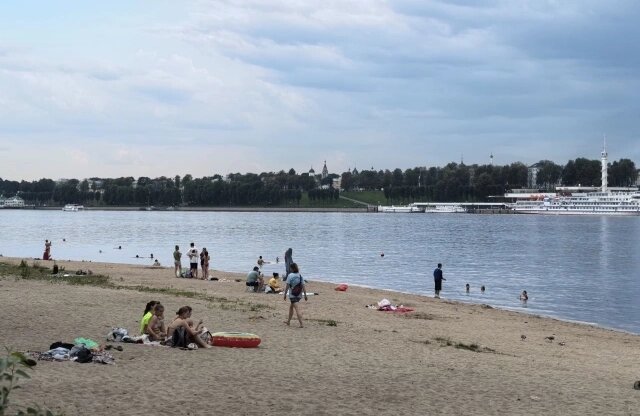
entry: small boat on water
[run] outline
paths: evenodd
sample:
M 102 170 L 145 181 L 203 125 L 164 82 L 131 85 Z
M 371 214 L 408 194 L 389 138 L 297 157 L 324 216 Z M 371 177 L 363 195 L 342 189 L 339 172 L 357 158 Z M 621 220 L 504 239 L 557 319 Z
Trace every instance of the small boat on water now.
M 84 206 L 79 204 L 66 204 L 62 209 L 62 211 L 68 212 L 72 212 L 83 211 L 85 210 Z

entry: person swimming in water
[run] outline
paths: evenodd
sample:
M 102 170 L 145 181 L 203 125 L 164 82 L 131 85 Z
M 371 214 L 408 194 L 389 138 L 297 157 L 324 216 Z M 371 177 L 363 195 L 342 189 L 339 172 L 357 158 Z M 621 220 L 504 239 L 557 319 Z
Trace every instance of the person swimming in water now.
M 528 295 L 526 290 L 523 290 L 519 297 L 519 301 L 520 300 L 525 303 L 528 301 Z

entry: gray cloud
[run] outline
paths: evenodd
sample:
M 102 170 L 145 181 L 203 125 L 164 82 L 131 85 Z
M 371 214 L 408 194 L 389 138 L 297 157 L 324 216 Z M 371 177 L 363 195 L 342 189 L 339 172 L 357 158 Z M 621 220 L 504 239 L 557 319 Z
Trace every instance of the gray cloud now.
M 137 159 L 125 151 L 128 145 L 149 154 L 195 143 L 202 149 L 233 149 L 234 156 L 218 160 L 220 171 L 319 167 L 324 159 L 335 158 L 334 170 L 373 165 L 377 168 L 443 165 L 452 160 L 485 163 L 491 151 L 502 164 L 518 160 L 528 163 L 543 159 L 562 161 L 581 156 L 597 158 L 603 133 L 609 134 L 612 152 L 640 161 L 637 120 L 640 58 L 633 42 L 640 36 L 640 6 L 630 0 L 607 2 L 592 0 L 558 2 L 490 0 L 477 1 L 373 0 L 353 2 L 314 3 L 301 0 L 274 3 L 257 0 L 202 1 L 186 3 L 187 13 L 174 13 L 175 20 L 149 21 L 142 15 L 132 17 L 141 27 L 115 26 L 126 31 L 132 47 L 103 46 L 98 53 L 90 46 L 103 41 L 102 32 L 88 32 L 77 50 L 61 49 L 61 55 L 48 54 L 35 44 L 19 47 L 5 40 L 0 47 L 0 137 L 76 145 L 94 142 L 123 146 L 108 159 L 121 168 L 156 170 L 145 175 L 168 174 L 144 159 Z M 95 160 L 99 145 L 84 148 L 88 160 Z M 259 155 L 245 166 L 241 154 Z

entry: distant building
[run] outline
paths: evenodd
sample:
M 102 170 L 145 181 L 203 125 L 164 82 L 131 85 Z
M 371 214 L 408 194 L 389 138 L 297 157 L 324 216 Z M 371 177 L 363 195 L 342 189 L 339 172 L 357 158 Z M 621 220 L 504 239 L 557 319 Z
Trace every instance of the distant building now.
M 527 178 L 527 187 L 530 188 L 537 188 L 537 176 L 540 168 L 540 164 L 536 163 L 528 167 Z
M 325 159 L 321 176 L 323 180 L 324 179 L 328 176 L 328 173 L 329 175 L 326 163 L 326 161 Z
M 640 186 L 640 168 L 637 172 L 637 176 L 635 184 L 636 186 Z

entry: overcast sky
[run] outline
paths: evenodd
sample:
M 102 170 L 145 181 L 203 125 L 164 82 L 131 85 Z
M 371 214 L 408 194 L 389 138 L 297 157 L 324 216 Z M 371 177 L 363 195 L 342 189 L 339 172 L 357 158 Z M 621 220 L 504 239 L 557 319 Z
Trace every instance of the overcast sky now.
M 137 1 L 113 0 L 107 2 L 25 0 L 0 3 L 0 178 L 9 179 L 164 176 L 191 174 L 196 177 L 217 173 L 320 169 L 325 159 L 330 171 L 339 173 L 353 167 L 383 169 L 440 166 L 452 161 L 485 164 L 493 153 L 495 165 L 549 159 L 561 164 L 577 157 L 598 158 L 605 133 L 611 161 L 626 157 L 640 163 L 640 1 L 542 0 L 520 1 L 466 0 L 441 1 L 419 0 L 314 1 L 304 0 Z

